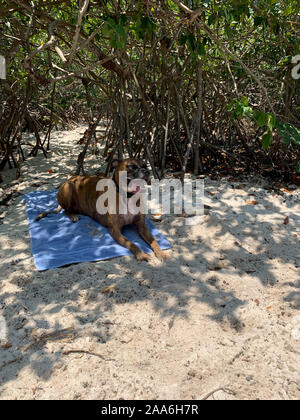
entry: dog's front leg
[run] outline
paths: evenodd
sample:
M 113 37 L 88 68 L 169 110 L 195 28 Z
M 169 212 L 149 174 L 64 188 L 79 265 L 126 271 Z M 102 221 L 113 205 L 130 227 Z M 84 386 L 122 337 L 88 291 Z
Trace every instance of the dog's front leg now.
M 149 231 L 145 223 L 145 218 L 142 216 L 134 223 L 136 227 L 139 234 L 145 242 L 149 244 L 157 257 L 161 260 L 170 258 L 169 255 L 162 251 L 156 240 L 153 237 Z
M 137 260 L 142 261 L 146 260 L 145 261 L 149 260 L 149 255 L 146 254 L 138 247 L 130 241 L 123 235 L 122 234 L 120 229 L 116 226 L 112 227 L 110 227 L 110 233 L 113 238 L 114 239 L 120 244 L 130 250 L 135 256 Z

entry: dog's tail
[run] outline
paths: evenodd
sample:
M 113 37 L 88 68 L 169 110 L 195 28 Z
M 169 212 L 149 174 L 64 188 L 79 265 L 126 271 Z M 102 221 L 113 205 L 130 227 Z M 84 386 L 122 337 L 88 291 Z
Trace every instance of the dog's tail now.
M 58 214 L 62 209 L 63 208 L 59 205 L 56 210 L 42 213 L 34 220 L 37 221 L 38 221 L 43 218 L 50 214 Z

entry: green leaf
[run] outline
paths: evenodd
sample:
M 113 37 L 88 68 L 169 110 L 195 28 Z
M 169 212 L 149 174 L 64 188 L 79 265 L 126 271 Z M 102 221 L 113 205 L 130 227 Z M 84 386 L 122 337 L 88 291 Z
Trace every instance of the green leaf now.
M 253 115 L 256 122 L 258 126 L 258 127 L 262 127 L 266 126 L 267 122 L 267 114 L 262 111 L 255 110 Z
M 256 16 L 254 19 L 254 24 L 255 26 L 259 26 L 263 23 L 264 19 L 260 16 Z
M 300 173 L 300 163 L 299 161 L 296 167 L 296 172 L 299 173 Z
M 124 49 L 126 45 L 127 36 L 125 23 L 126 25 L 126 21 L 124 18 L 119 20 L 121 21 L 118 23 L 113 19 L 109 17 L 107 17 L 103 26 L 103 35 L 108 37 L 109 38 L 109 42 L 111 47 L 114 48 Z
M 246 96 L 242 96 L 240 100 L 241 104 L 247 107 L 249 104 L 248 100 Z
M 192 33 L 188 33 L 187 36 L 187 42 L 191 50 L 191 51 L 195 51 L 196 41 L 195 42 L 195 37 Z
M 277 22 L 275 22 L 272 28 L 273 32 L 277 35 L 279 34 L 280 30 L 280 24 Z
M 177 56 L 177 61 L 180 66 L 182 67 L 184 63 L 179 56 L 178 58 Z
M 284 142 L 284 143 L 289 144 L 293 142 L 299 146 L 300 146 L 300 131 L 295 127 L 289 124 L 286 124 L 281 122 L 277 122 L 276 127 L 277 130 L 279 134 L 282 138 Z
M 202 55 L 202 56 L 206 54 L 205 47 L 200 41 L 197 46 L 197 51 L 200 56 Z
M 252 115 L 252 108 L 248 106 L 243 106 L 242 108 L 243 116 L 251 117 Z
M 132 29 L 137 39 L 140 39 L 145 40 L 146 38 L 150 38 L 154 35 L 155 31 L 155 22 L 152 20 L 147 16 L 141 16 L 140 14 L 136 14 L 138 15 L 133 16 L 133 24 L 131 25 L 131 29 Z
M 265 151 L 270 145 L 272 141 L 273 136 L 272 133 L 267 133 L 262 136 L 262 146 Z
M 116 25 L 115 29 L 116 31 L 120 36 L 125 38 L 126 37 L 126 33 L 124 27 L 121 25 Z
M 215 14 L 211 14 L 208 19 L 208 25 L 211 25 L 216 21 L 217 17 Z
M 179 43 L 181 46 L 185 45 L 185 44 L 187 40 L 187 36 L 185 34 L 181 34 L 179 41 Z
M 272 132 L 276 124 L 276 119 L 274 115 L 272 114 L 267 114 L 267 125 L 269 132 Z
M 128 20 L 126 14 L 122 14 L 120 17 L 119 23 L 123 26 L 126 26 Z
M 226 33 L 228 38 L 231 38 L 233 33 L 233 32 L 230 26 L 228 25 L 225 26 L 225 31 Z

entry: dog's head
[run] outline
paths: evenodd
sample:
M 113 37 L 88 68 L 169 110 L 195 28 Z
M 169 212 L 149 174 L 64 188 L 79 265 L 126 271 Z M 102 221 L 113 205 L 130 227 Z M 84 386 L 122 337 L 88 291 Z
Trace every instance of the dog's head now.
M 149 183 L 149 177 L 150 173 L 147 167 L 146 163 L 138 159 L 126 159 L 122 160 L 114 159 L 112 162 L 112 167 L 115 171 L 114 172 L 113 179 L 119 188 L 120 184 L 120 180 L 119 173 L 122 171 L 126 172 L 127 184 L 127 188 L 131 182 L 131 190 L 128 189 L 129 192 L 134 193 L 139 192 L 141 188 L 137 187 L 135 189 L 133 180 L 143 180 Z

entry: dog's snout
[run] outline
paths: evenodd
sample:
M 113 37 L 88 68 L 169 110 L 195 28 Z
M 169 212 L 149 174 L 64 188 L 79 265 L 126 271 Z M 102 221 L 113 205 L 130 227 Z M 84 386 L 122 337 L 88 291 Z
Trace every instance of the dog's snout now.
M 140 171 L 141 177 L 142 177 L 147 180 L 148 179 L 150 174 L 149 170 L 145 168 L 141 168 Z

